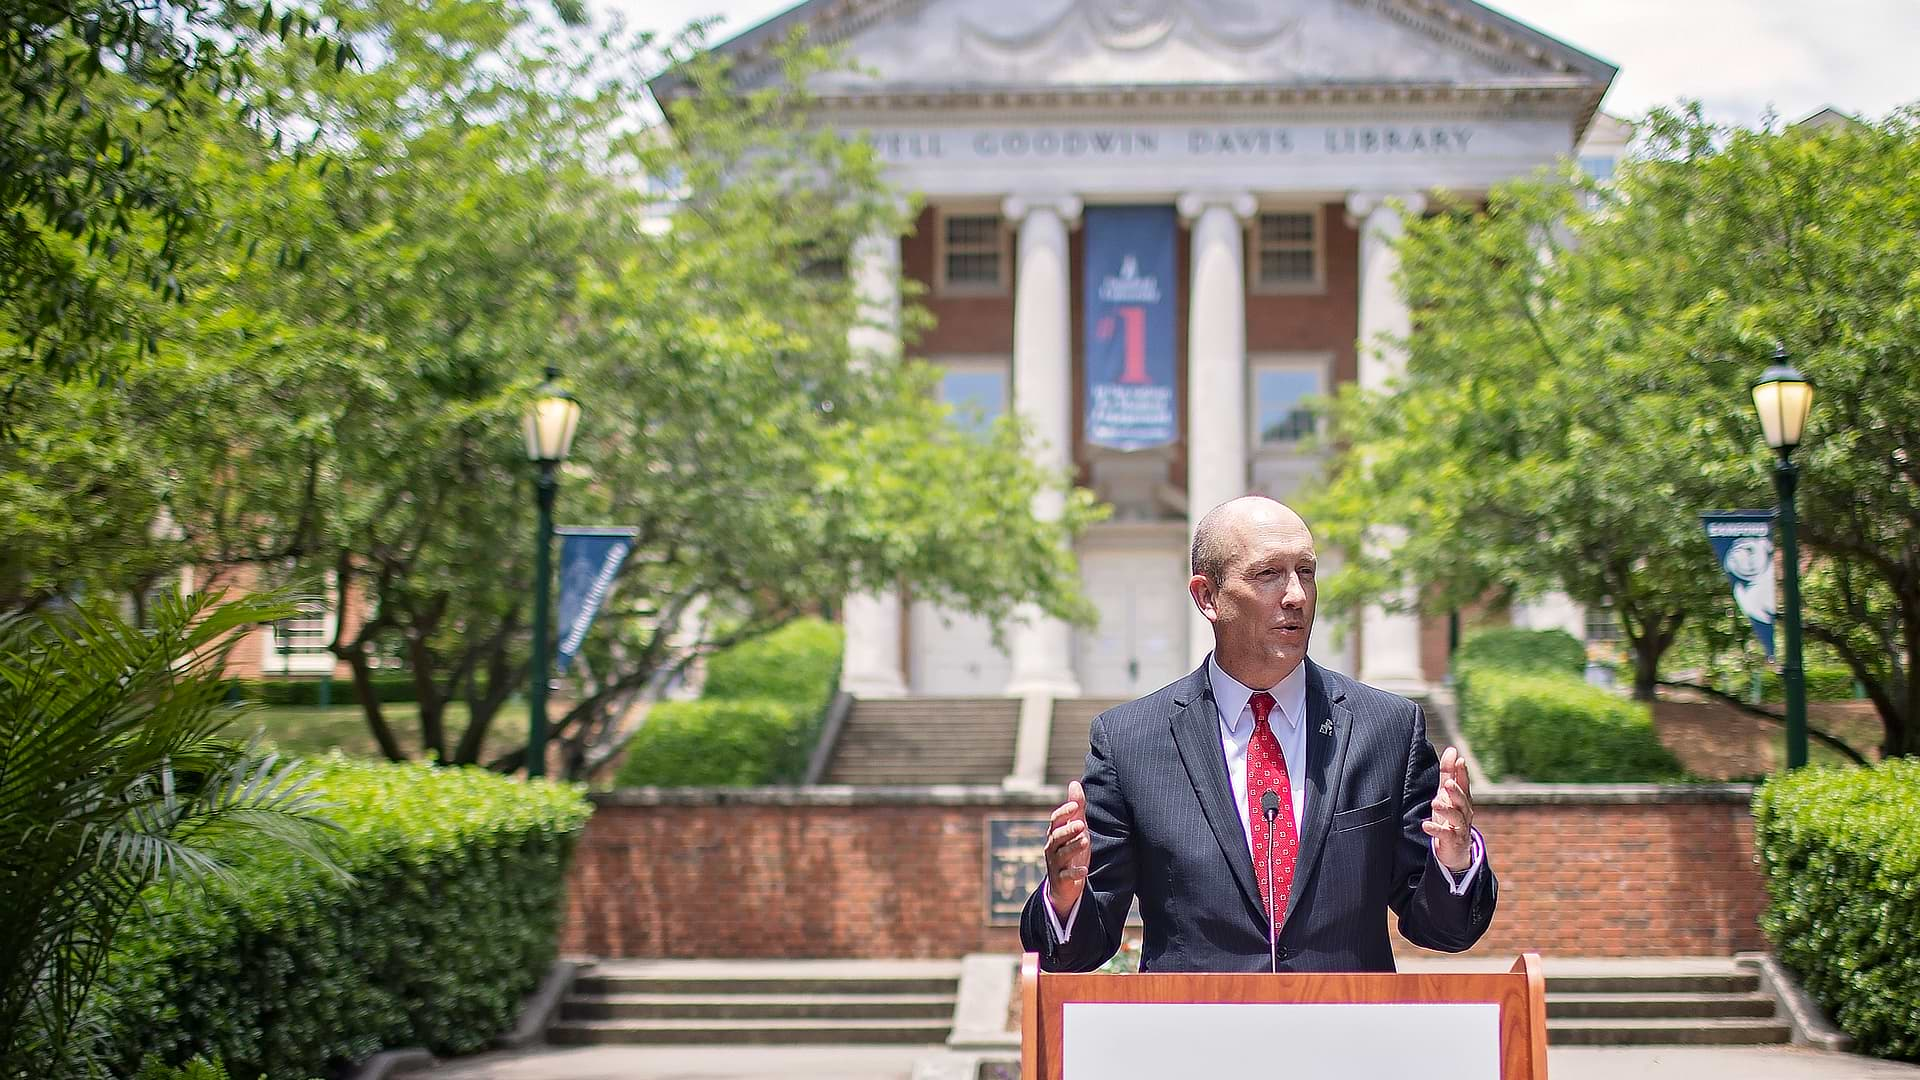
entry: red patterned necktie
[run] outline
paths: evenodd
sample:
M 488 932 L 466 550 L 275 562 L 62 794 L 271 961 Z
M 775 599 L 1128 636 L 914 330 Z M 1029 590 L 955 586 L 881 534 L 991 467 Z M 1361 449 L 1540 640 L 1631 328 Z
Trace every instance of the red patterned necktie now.
M 1271 694 L 1264 691 L 1253 693 L 1249 703 L 1254 715 L 1254 729 L 1248 745 L 1245 771 L 1248 814 L 1252 829 L 1252 856 L 1261 894 L 1277 925 L 1284 917 L 1296 864 L 1299 842 L 1288 775 L 1281 747 L 1269 724 L 1269 715 L 1276 703 Z M 1270 827 L 1261 808 L 1261 795 L 1269 791 L 1278 793 L 1279 812 Z M 1272 830 L 1272 855 L 1274 882 L 1267 879 L 1268 830 Z

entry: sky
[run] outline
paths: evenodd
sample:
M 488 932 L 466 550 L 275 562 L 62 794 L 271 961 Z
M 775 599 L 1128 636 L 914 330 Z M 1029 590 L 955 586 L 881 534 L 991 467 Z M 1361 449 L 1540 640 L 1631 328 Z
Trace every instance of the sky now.
M 1490 6 L 1619 67 L 1620 71 L 1602 108 L 1617 115 L 1632 116 L 1682 98 L 1700 98 L 1711 120 L 1753 126 L 1770 106 L 1784 121 L 1793 122 L 1831 105 L 1846 113 L 1875 118 L 1900 105 L 1920 101 L 1920 0 L 1504 0 Z M 719 16 L 723 21 L 710 40 L 721 40 L 793 5 L 794 0 L 587 0 L 595 11 L 623 13 L 631 27 L 673 32 L 694 19 Z

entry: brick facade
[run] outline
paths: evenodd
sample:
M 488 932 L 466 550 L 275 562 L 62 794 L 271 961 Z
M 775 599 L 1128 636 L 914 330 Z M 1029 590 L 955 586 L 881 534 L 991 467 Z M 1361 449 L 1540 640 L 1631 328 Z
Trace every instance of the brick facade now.
M 248 680 L 267 679 L 316 680 L 327 674 L 325 667 L 329 667 L 335 680 L 351 680 L 351 668 L 345 661 L 336 660 L 324 667 L 287 672 L 279 665 L 269 661 L 275 647 L 271 628 L 261 626 L 247 632 L 230 653 L 224 671 L 228 677 Z M 196 568 L 188 572 L 188 586 L 196 591 L 215 592 L 224 591 L 236 599 L 262 587 L 262 578 L 253 566 L 242 564 L 213 570 Z M 355 634 L 366 619 L 367 603 L 363 595 L 355 594 L 345 613 L 347 635 Z M 352 701 L 351 691 L 342 687 L 340 700 Z
M 1357 342 L 1359 311 L 1359 233 L 1347 220 L 1343 203 L 1329 203 L 1321 206 L 1317 225 L 1325 231 L 1322 240 L 1324 288 L 1297 294 L 1269 294 L 1250 290 L 1246 298 L 1247 348 L 1249 353 L 1296 351 L 1328 352 L 1333 355 L 1332 381 L 1335 388 L 1357 379 Z
M 929 206 L 922 209 L 911 231 L 901 241 L 902 276 L 919 286 L 921 302 L 933 318 L 933 324 L 908 351 L 914 356 L 973 355 L 1011 355 L 1013 339 L 1013 285 L 1017 255 L 1016 244 L 1007 244 L 1006 288 L 990 295 L 944 295 L 935 290 L 935 264 L 939 218 L 936 208 Z
M 630 957 L 927 958 L 1019 949 L 1016 928 L 987 926 L 984 913 L 985 819 L 1046 816 L 1057 795 L 1017 795 L 992 788 L 630 791 L 602 794 L 575 859 L 562 947 L 567 953 Z M 1721 955 L 1765 946 L 1756 924 L 1765 898 L 1755 859 L 1746 787 L 1627 788 L 1507 787 L 1482 791 L 1476 808 L 1502 887 L 1499 915 L 1475 953 L 1503 955 L 1529 949 L 1557 955 Z

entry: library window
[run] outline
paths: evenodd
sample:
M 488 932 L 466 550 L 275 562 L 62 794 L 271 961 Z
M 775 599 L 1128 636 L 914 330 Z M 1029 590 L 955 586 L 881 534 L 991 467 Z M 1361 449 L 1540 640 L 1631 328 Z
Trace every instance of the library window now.
M 1286 291 L 1316 288 L 1321 283 L 1319 214 L 1310 211 L 1263 212 L 1257 216 L 1254 227 L 1253 264 L 1255 289 L 1267 291 Z
M 964 293 L 993 293 L 1004 289 L 1007 258 L 1007 233 L 998 214 L 950 214 L 943 217 L 941 228 L 941 291 Z

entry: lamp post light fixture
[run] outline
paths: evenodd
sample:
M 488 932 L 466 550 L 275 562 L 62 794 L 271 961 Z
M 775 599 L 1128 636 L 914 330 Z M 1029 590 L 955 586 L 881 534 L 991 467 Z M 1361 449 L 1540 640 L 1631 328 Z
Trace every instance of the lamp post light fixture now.
M 1783 347 L 1773 353 L 1773 363 L 1752 387 L 1752 395 L 1767 444 L 1778 454 L 1774 476 L 1777 494 L 1784 567 L 1785 656 L 1782 669 L 1787 715 L 1787 769 L 1804 767 L 1808 760 L 1807 718 L 1802 654 L 1801 615 L 1795 497 L 1798 470 L 1791 457 L 1801 440 L 1815 391 L 1810 381 L 1786 361 L 1790 358 Z
M 540 468 L 536 484 L 538 512 L 529 704 L 529 741 L 527 751 L 527 774 L 531 779 L 546 775 L 547 700 L 551 654 L 549 639 L 551 548 L 554 528 L 552 512 L 556 494 L 558 466 L 567 458 L 581 412 L 579 403 L 557 385 L 558 369 L 550 364 L 531 408 L 523 422 L 528 459 Z

